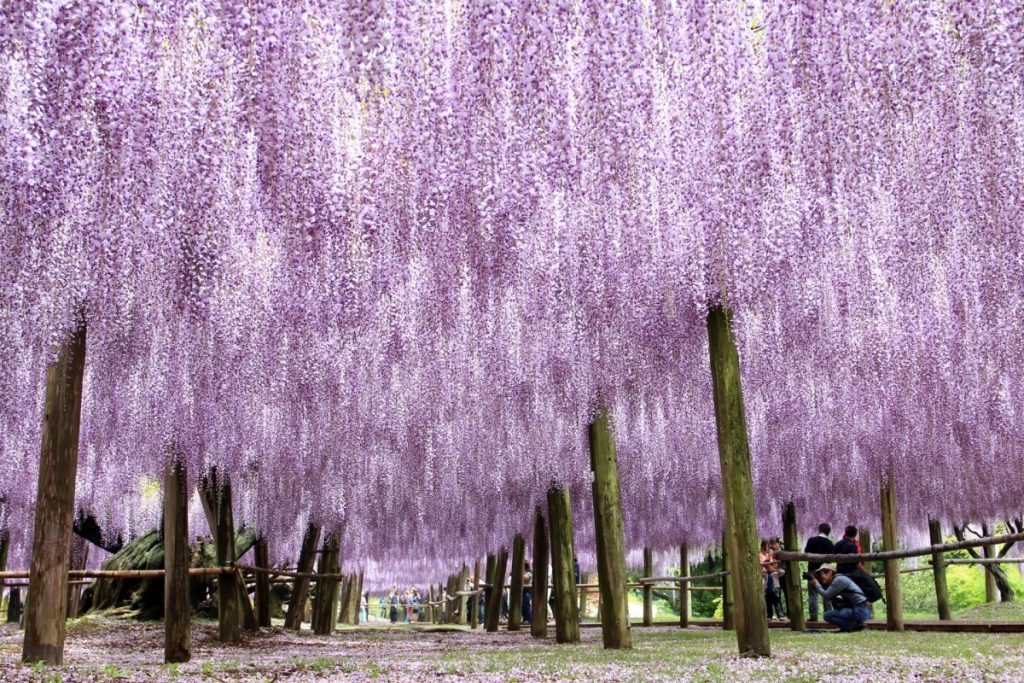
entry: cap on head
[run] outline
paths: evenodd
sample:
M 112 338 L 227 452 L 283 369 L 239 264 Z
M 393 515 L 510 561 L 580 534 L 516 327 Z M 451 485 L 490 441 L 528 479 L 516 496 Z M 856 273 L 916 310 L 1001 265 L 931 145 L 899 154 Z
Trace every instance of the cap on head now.
M 836 569 L 835 565 L 830 563 L 826 563 L 821 565 L 816 571 L 815 569 L 815 574 L 818 574 L 822 572 L 827 571 L 834 573 L 836 573 Z

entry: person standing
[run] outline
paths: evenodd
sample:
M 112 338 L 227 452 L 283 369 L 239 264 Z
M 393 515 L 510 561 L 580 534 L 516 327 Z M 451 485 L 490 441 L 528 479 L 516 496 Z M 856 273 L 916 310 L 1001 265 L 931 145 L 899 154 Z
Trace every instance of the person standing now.
M 859 554 L 862 552 L 858 538 L 858 530 L 856 526 L 850 525 L 845 528 L 844 535 L 835 545 L 833 553 L 837 554 Z M 837 565 L 837 572 L 840 574 L 849 574 L 857 570 L 860 565 L 860 562 L 844 562 Z
M 532 622 L 532 605 L 533 575 L 531 569 L 530 561 L 524 561 L 523 587 L 522 596 L 523 597 L 522 608 L 523 622 L 528 624 Z
M 389 595 L 389 601 L 390 609 L 389 611 L 390 623 L 394 624 L 398 623 L 400 601 L 402 600 L 396 585 L 393 585 Z
M 818 526 L 818 534 L 806 541 L 804 552 L 814 554 L 831 554 L 834 550 L 834 545 L 829 536 L 831 529 L 830 524 L 823 523 Z M 808 600 L 810 621 L 818 621 L 819 592 L 812 587 L 813 579 L 809 579 L 808 584 Z M 811 576 L 821 567 L 821 562 L 810 562 L 808 568 Z M 829 610 L 831 606 L 828 601 L 824 603 L 823 610 Z

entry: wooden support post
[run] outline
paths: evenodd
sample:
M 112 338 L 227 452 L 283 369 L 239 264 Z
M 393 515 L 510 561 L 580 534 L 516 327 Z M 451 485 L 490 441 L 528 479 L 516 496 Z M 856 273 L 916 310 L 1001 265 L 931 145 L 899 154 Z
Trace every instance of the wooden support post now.
M 426 616 L 428 623 L 436 623 L 435 610 L 432 603 L 436 601 L 433 583 L 428 586 L 428 597 L 426 609 Z
M 539 638 L 545 638 L 547 634 L 547 622 L 548 606 L 547 602 L 548 586 L 548 564 L 549 558 L 547 529 L 541 505 L 537 505 L 535 509 L 535 517 L 533 541 L 533 558 L 532 567 L 533 571 L 531 636 Z
M 241 597 L 237 574 L 228 573 L 218 576 L 218 617 L 220 641 L 227 643 L 237 643 L 241 641 Z M 216 542 L 217 565 L 224 566 L 235 560 L 235 536 L 233 518 L 231 487 L 229 482 L 225 482 L 220 490 L 216 508 L 217 527 Z
M 494 569 L 490 578 L 492 589 L 487 607 L 485 622 L 485 629 L 489 632 L 497 632 L 499 625 L 503 590 L 508 562 L 508 548 L 502 546 L 495 555 Z
M 469 597 L 464 595 L 459 597 L 456 603 L 457 615 L 456 624 L 468 624 L 468 615 Z M 458 576 L 457 592 L 464 592 L 468 582 L 469 576 L 469 570 L 467 564 L 463 563 L 462 567 Z
M 554 605 L 556 639 L 557 643 L 579 643 L 580 633 L 577 603 L 575 599 L 575 583 L 573 561 L 575 556 L 572 515 L 568 490 L 553 487 L 548 490 L 548 508 L 550 523 L 550 548 L 552 557 Z
M 742 656 L 771 656 L 766 608 L 758 563 L 759 541 L 757 530 L 751 467 L 738 354 L 731 328 L 731 312 L 716 306 L 709 311 L 707 320 L 714 403 L 724 499 L 730 531 L 728 542 L 733 569 L 732 586 L 734 590 L 736 631 L 739 651 Z
M 887 628 L 891 631 L 904 631 L 904 626 L 899 566 L 899 560 L 886 560 L 884 564 L 885 584 L 885 593 L 887 616 Z M 896 537 L 897 521 L 894 487 L 891 478 L 882 483 L 881 490 L 882 524 L 884 551 L 897 551 L 897 541 Z
M 284 625 L 286 629 L 299 631 L 304 620 L 305 607 L 309 588 L 309 578 L 297 577 L 294 582 L 292 594 Z M 305 533 L 298 563 L 297 572 L 307 574 L 312 571 L 321 532 L 320 526 L 310 523 Z
M 353 583 L 354 575 L 349 575 L 340 581 L 341 590 L 340 591 L 341 595 L 339 604 L 336 608 L 336 622 L 345 624 L 350 622 L 350 602 L 353 589 Z
M 72 539 L 70 570 L 85 570 L 88 563 L 88 559 L 90 543 L 79 536 L 73 534 Z M 84 586 L 80 584 L 69 582 L 67 602 L 67 619 L 73 619 L 79 617 L 79 605 Z
M 784 565 L 785 573 L 783 578 L 786 588 L 787 608 L 791 630 L 803 631 L 807 628 L 803 609 L 803 584 L 798 561 L 786 561 Z M 785 504 L 782 517 L 783 529 L 783 548 L 789 551 L 800 552 L 796 517 L 794 504 L 790 502 Z
M 164 480 L 164 622 L 165 630 L 164 663 L 182 663 L 190 661 L 192 641 L 191 632 L 191 611 L 189 573 L 191 557 L 188 532 L 188 506 L 189 494 L 186 465 L 183 460 L 167 462 Z
M 647 582 L 643 587 L 643 626 L 653 626 L 653 584 Z M 643 558 L 644 562 L 643 573 L 644 578 L 653 576 L 653 562 L 652 549 L 649 547 L 644 547 L 643 552 Z M 686 588 L 681 584 L 682 588 Z
M 735 626 L 732 584 L 731 565 L 729 554 L 729 547 L 726 541 L 729 532 L 723 533 L 722 556 L 722 570 L 729 573 L 722 577 L 722 597 L 723 619 L 723 630 L 734 630 Z
M 946 576 L 946 568 L 943 552 L 932 553 L 932 566 L 939 618 L 942 622 L 951 620 L 951 611 Z M 929 518 L 929 536 L 931 545 L 941 545 L 943 541 L 940 522 L 936 519 Z
M 259 627 L 271 627 L 270 595 L 270 578 L 268 574 L 259 571 L 255 576 L 256 609 L 257 623 Z M 257 537 L 254 548 L 254 566 L 264 569 L 269 569 L 269 556 L 267 540 L 263 537 Z
M 329 635 L 333 630 L 333 624 L 336 620 L 338 584 L 338 580 L 318 578 L 312 610 L 311 627 L 316 635 Z M 325 539 L 318 563 L 318 574 L 322 575 L 337 574 L 339 567 L 338 557 L 339 547 L 339 539 L 337 534 L 329 533 Z
M 991 571 L 989 567 L 985 567 L 983 574 L 984 578 L 985 592 L 985 601 L 988 603 L 998 602 L 1000 598 L 993 572 Z M 996 547 L 987 545 L 982 548 L 982 557 L 990 561 L 996 557 Z M 982 523 L 982 536 L 990 536 L 990 531 L 987 523 Z
M 27 604 L 22 660 L 27 663 L 43 662 L 54 665 L 62 665 L 63 657 L 67 600 L 67 580 L 74 511 L 83 376 L 86 352 L 86 327 L 83 321 L 62 347 L 56 360 L 47 370 L 44 410 L 30 573 L 31 597 Z
M 858 540 L 864 553 L 870 553 L 872 546 L 872 537 L 870 529 L 863 527 L 859 529 Z
M 525 540 L 521 534 L 516 534 L 513 540 L 511 573 L 509 595 L 509 613 L 507 631 L 520 631 L 522 623 L 523 581 L 525 569 Z
M 479 592 L 475 592 L 470 601 L 470 618 L 469 622 L 472 629 L 476 629 L 480 627 L 479 620 L 479 609 L 481 598 Z M 481 568 L 480 558 L 474 559 L 473 578 L 473 587 L 474 591 L 479 591 L 481 582 L 480 572 Z
M 689 583 L 685 582 L 680 585 L 680 628 L 687 628 L 689 625 L 690 613 L 690 598 Z M 680 577 L 688 577 L 690 574 L 690 566 L 687 543 L 682 543 L 680 547 Z
M 491 553 L 486 556 L 485 565 L 485 581 L 488 585 L 484 593 L 484 625 L 486 628 L 487 615 L 490 610 L 491 598 L 493 591 L 493 576 L 496 558 L 495 554 Z
M 7 617 L 6 621 L 10 624 L 16 624 L 20 623 L 23 615 L 23 606 L 21 596 L 20 588 L 16 586 L 12 586 L 9 590 Z
M 592 486 L 599 590 L 600 594 L 602 639 L 605 649 L 630 649 L 632 645 L 628 607 L 624 536 L 618 466 L 614 438 L 605 406 L 599 406 L 588 428 L 591 469 L 594 477 Z
M 6 571 L 9 552 L 10 541 L 8 529 L 0 529 L 0 572 Z M 0 604 L 2 604 L 2 600 L 4 587 L 4 579 L 0 577 Z
M 356 614 L 353 625 L 359 626 L 360 621 L 360 616 L 361 608 L 364 592 L 364 586 L 365 570 L 360 570 L 358 577 L 358 590 L 355 598 Z M 368 617 L 369 603 L 367 599 L 367 615 Z

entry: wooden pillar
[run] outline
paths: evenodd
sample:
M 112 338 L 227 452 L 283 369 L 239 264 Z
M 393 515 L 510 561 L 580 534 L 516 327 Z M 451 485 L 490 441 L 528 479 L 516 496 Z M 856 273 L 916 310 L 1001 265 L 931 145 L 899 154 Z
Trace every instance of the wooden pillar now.
M 164 663 L 183 663 L 190 661 L 192 644 L 191 629 L 191 611 L 189 573 L 191 555 L 188 532 L 188 509 L 189 493 L 186 466 L 183 460 L 168 462 L 165 470 L 164 485 L 164 624 L 165 628 Z
M 86 327 L 83 321 L 61 347 L 56 362 L 50 365 L 47 372 L 43 421 L 30 575 L 31 597 L 27 605 L 22 660 L 27 663 L 43 662 L 54 665 L 62 665 L 67 601 L 67 581 L 74 510 L 83 378 L 86 352 Z
M 336 622 L 344 624 L 350 623 L 350 604 L 353 587 L 354 575 L 351 574 L 344 577 L 340 582 L 340 600 L 336 610 Z
M 284 625 L 286 629 L 297 631 L 301 629 L 301 625 L 304 620 L 305 604 L 308 596 L 309 578 L 296 578 L 294 584 L 291 598 Z M 297 572 L 302 573 L 312 573 L 321 531 L 320 526 L 310 523 L 305 533 L 298 563 Z
M 951 611 L 946 576 L 946 567 L 943 552 L 932 553 L 932 565 L 939 617 L 942 621 L 951 621 Z M 943 541 L 940 522 L 936 519 L 929 518 L 929 536 L 931 545 L 941 545 Z
M 575 555 L 569 490 L 553 487 L 548 490 L 548 508 L 550 523 L 550 546 L 553 570 L 553 586 L 556 639 L 557 643 L 579 643 L 580 635 L 577 603 L 575 599 L 575 583 L 573 561 Z
M 805 631 L 806 625 L 803 608 L 803 584 L 798 562 L 788 561 L 784 563 L 785 572 L 784 580 L 786 588 L 787 608 L 790 624 L 790 629 L 796 631 Z M 782 517 L 783 529 L 783 549 L 787 551 L 800 552 L 796 517 L 794 504 L 790 502 L 785 504 Z
M 72 535 L 71 555 L 71 560 L 69 568 L 73 570 L 83 570 L 87 568 L 90 543 L 77 535 Z M 83 589 L 82 584 L 72 585 L 71 586 L 69 581 L 67 603 L 67 619 L 73 619 L 79 617 L 79 605 Z
M 13 624 L 21 623 L 23 609 L 20 588 L 16 586 L 12 586 L 9 590 L 9 595 L 7 615 L 6 623 Z
M 533 560 L 532 565 L 533 571 L 531 636 L 539 638 L 545 638 L 547 634 L 547 622 L 548 606 L 547 602 L 548 584 L 548 562 L 549 558 L 547 530 L 542 508 L 539 504 L 535 509 L 535 517 L 533 541 Z
M 984 567 L 985 600 L 988 603 L 998 602 L 1000 598 L 993 572 L 991 570 L 991 566 Z M 987 545 L 982 547 L 982 552 L 983 558 L 990 560 L 995 559 L 996 555 L 996 548 L 992 545 Z M 982 536 L 990 536 L 990 531 L 987 523 L 982 523 Z
M 333 625 L 336 620 L 336 615 L 338 599 L 338 578 L 326 578 L 327 575 L 337 574 L 340 568 L 338 560 L 339 544 L 339 539 L 336 533 L 329 533 L 325 539 L 318 563 L 318 574 L 316 590 L 312 610 L 311 626 L 316 635 L 329 635 L 333 630 Z
M 218 576 L 218 617 L 220 640 L 226 643 L 237 643 L 241 641 L 241 597 L 237 573 L 225 573 Z M 216 508 L 217 527 L 216 544 L 217 562 L 221 567 L 235 561 L 235 535 L 233 519 L 231 485 L 226 481 L 221 488 Z
M 490 580 L 492 584 L 492 589 L 487 606 L 485 622 L 485 629 L 489 632 L 497 632 L 499 625 L 501 604 L 508 561 L 508 548 L 503 546 L 495 555 L 494 568 Z
M 588 429 L 591 468 L 594 478 L 592 487 L 595 525 L 596 550 L 601 611 L 601 623 L 603 644 L 606 649 L 628 649 L 632 647 L 626 585 L 627 578 L 619 476 L 614 438 L 605 407 L 600 405 Z
M 433 584 L 428 584 L 428 592 L 426 610 L 426 618 L 429 623 L 436 623 L 435 610 L 432 603 L 435 602 L 435 593 Z
M 10 541 L 9 536 L 9 531 L 6 529 L 0 529 L 0 572 L 6 571 L 9 552 Z M 0 576 L 0 604 L 2 604 L 2 600 L 4 587 L 4 579 Z
M 643 587 L 643 626 L 653 626 L 653 584 L 647 583 Z M 643 573 L 644 578 L 653 576 L 653 562 L 652 549 L 649 547 L 644 547 L 643 552 L 643 562 L 644 560 Z
M 867 553 L 872 552 L 872 537 L 870 529 L 866 528 L 859 528 L 858 539 L 863 552 Z
M 358 589 L 356 599 L 356 615 L 354 625 L 359 625 L 359 615 L 361 610 L 361 606 L 364 593 L 364 588 L 365 570 L 360 570 L 358 577 Z M 367 617 L 369 613 L 369 600 L 367 600 Z
M 474 559 L 473 578 L 473 590 L 475 591 L 470 601 L 470 618 L 469 623 L 471 628 L 475 629 L 479 628 L 479 609 L 481 598 L 479 591 L 481 582 L 480 572 L 481 566 L 479 558 Z
M 731 532 L 728 542 L 733 568 L 732 585 L 734 590 L 736 631 L 739 653 L 745 656 L 770 656 L 770 644 L 766 609 L 758 562 L 759 542 L 757 531 L 751 468 L 738 354 L 731 328 L 731 313 L 719 306 L 709 310 L 707 321 L 714 403 L 724 499 Z
M 270 595 L 270 575 L 258 571 L 255 575 L 256 609 L 258 627 L 271 627 Z M 254 548 L 254 563 L 257 568 L 269 569 L 269 556 L 267 540 L 263 537 L 257 537 Z
M 513 540 L 511 574 L 510 578 L 508 631 L 520 631 L 522 623 L 523 581 L 525 569 L 525 538 L 520 534 L 516 534 Z
M 731 573 L 722 577 L 722 597 L 723 619 L 723 630 L 734 630 L 735 626 L 732 584 L 732 578 Z M 731 572 L 731 564 L 729 554 L 728 544 L 726 541 L 727 532 L 723 534 L 722 555 L 722 570 L 726 572 Z
M 485 565 L 485 582 L 487 585 L 484 592 L 484 625 L 486 628 L 487 614 L 490 612 L 491 598 L 493 591 L 493 576 L 496 558 L 494 553 L 490 553 L 486 556 Z
M 679 601 L 680 613 L 680 627 L 685 628 L 689 627 L 690 609 L 690 599 L 689 582 L 683 582 L 679 584 L 680 586 Z M 686 577 L 690 576 L 690 565 L 688 553 L 688 544 L 682 543 L 680 547 L 680 577 Z
M 456 602 L 457 617 L 456 624 L 468 624 L 468 615 L 469 597 L 465 595 L 461 595 Z M 464 592 L 469 578 L 469 571 L 467 563 L 463 563 L 461 570 L 458 576 L 457 592 Z
M 904 626 L 899 566 L 899 560 L 888 560 L 884 562 L 885 585 L 885 593 L 887 616 L 887 628 L 891 631 L 904 631 Z M 897 550 L 897 541 L 896 537 L 897 521 L 894 487 L 890 478 L 882 483 L 881 490 L 882 523 L 884 552 Z

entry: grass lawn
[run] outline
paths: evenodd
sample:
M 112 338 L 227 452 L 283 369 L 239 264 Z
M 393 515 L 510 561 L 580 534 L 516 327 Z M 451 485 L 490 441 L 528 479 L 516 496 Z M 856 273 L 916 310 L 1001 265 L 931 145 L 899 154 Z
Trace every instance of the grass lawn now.
M 8 627 L 0 629 L 0 680 L 69 683 L 73 681 L 300 681 L 367 680 L 392 681 L 429 680 L 530 681 L 857 681 L 1024 681 L 1024 634 L 977 634 L 860 632 L 856 634 L 771 632 L 772 659 L 742 659 L 736 656 L 735 634 L 715 629 L 634 628 L 633 651 L 605 651 L 601 646 L 599 629 L 584 629 L 582 644 L 558 646 L 551 639 L 540 641 L 523 632 L 490 634 L 458 627 L 428 628 L 414 627 L 343 629 L 330 636 L 291 633 L 275 628 L 248 635 L 240 646 L 225 646 L 216 641 L 216 625 L 205 621 L 195 623 L 193 661 L 183 665 L 162 665 L 162 625 L 93 616 L 70 624 L 64 667 L 27 666 L 20 663 L 21 632 Z

